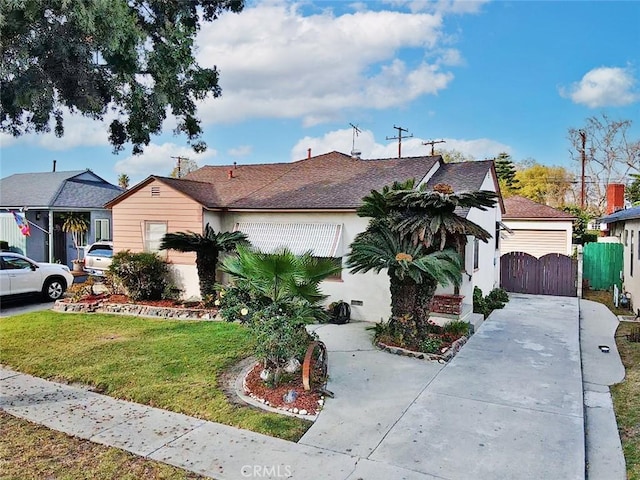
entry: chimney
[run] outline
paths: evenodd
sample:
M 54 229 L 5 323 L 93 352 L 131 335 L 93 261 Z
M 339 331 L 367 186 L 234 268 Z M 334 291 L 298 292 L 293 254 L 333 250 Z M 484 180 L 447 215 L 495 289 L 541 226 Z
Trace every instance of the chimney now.
M 56 172 L 56 166 L 57 160 L 54 159 L 53 162 L 53 170 L 51 171 Z
M 624 209 L 625 201 L 625 184 L 607 184 L 606 207 L 606 216 L 620 210 Z
M 234 178 L 233 171 L 231 168 L 229 171 L 228 169 L 228 179 L 232 179 Z
M 308 148 L 308 157 L 306 158 L 310 159 L 311 157 L 311 148 Z

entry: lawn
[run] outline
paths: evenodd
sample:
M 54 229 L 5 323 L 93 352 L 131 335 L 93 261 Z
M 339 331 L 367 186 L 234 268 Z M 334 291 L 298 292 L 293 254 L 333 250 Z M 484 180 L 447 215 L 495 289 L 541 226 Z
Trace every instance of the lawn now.
M 101 480 L 154 480 L 159 479 L 168 480 L 205 479 L 198 475 L 163 463 L 142 458 L 115 448 L 111 448 L 67 435 L 0 412 L 0 476 L 4 479 L 51 479 L 82 480 L 90 479 Z
M 627 475 L 629 480 L 640 480 L 640 403 L 638 399 L 640 395 L 640 343 L 630 342 L 626 337 L 634 329 L 639 329 L 640 325 L 636 323 L 621 322 L 616 333 L 616 344 L 626 371 L 626 376 L 622 383 L 612 386 L 611 390 L 615 412 L 627 466 Z M 611 294 L 607 292 L 590 291 L 585 291 L 584 298 L 605 304 L 616 315 L 629 315 L 629 310 L 617 309 L 613 306 Z
M 230 403 L 219 385 L 221 374 L 240 360 L 251 355 L 252 345 L 247 330 L 242 325 L 222 322 L 194 322 L 163 320 L 113 315 L 89 314 L 67 314 L 48 311 L 44 311 L 0 319 L 0 336 L 2 343 L 0 362 L 19 371 L 52 380 L 89 385 L 104 394 L 282 438 L 297 441 L 308 428 L 310 424 L 301 420 Z

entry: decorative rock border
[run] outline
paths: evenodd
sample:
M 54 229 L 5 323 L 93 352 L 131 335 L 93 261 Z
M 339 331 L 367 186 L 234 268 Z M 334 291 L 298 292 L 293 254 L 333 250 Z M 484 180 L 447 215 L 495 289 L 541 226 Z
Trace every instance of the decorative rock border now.
M 112 303 L 100 301 L 90 302 L 82 302 L 74 303 L 63 300 L 57 300 L 54 304 L 52 309 L 59 312 L 74 313 L 100 313 L 117 314 L 158 318 L 167 318 L 177 320 L 192 320 L 217 321 L 221 320 L 217 316 L 217 310 L 212 309 L 163 307 L 148 305 L 116 303 Z
M 445 352 L 441 354 L 418 352 L 395 346 L 385 344 L 382 342 L 376 342 L 376 346 L 381 349 L 390 353 L 398 355 L 411 357 L 421 359 L 438 361 L 440 363 L 446 363 L 458 353 L 464 344 L 468 341 L 468 337 L 464 336 L 455 341 Z
M 237 377 L 234 386 L 236 395 L 244 402 L 255 407 L 271 412 L 299 418 L 313 422 L 316 420 L 320 412 L 314 415 L 307 414 L 306 410 L 294 412 L 298 409 L 287 409 L 280 407 L 271 406 L 268 402 L 250 393 L 247 393 L 246 378 L 255 366 L 255 362 L 251 362 Z M 323 398 L 319 408 L 320 411 L 324 405 L 324 398 Z M 300 412 L 305 412 L 304 414 Z

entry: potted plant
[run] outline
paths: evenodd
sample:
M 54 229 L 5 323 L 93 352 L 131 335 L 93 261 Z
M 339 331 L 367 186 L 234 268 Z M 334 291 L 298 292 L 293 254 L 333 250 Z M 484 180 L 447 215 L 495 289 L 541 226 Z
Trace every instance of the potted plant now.
M 84 215 L 75 213 L 69 213 L 64 216 L 63 224 L 61 228 L 65 232 L 71 233 L 74 245 L 77 251 L 77 258 L 72 261 L 74 271 L 82 271 L 83 269 L 84 262 L 80 257 L 80 248 L 79 243 L 81 234 L 88 231 L 89 223 Z

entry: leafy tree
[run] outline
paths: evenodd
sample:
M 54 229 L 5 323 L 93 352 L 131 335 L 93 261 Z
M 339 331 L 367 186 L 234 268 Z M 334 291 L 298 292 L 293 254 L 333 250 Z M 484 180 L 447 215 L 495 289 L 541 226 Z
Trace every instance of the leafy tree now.
M 575 216 L 576 218 L 573 223 L 572 232 L 572 242 L 575 244 L 584 245 L 589 238 L 592 236 L 587 229 L 589 222 L 593 219 L 593 215 L 586 210 L 581 209 L 579 206 L 565 206 L 562 210 Z
M 130 179 L 128 175 L 123 173 L 119 175 L 118 180 L 118 184 L 122 189 L 127 190 L 129 187 Z
M 240 245 L 248 242 L 246 234 L 239 232 L 222 232 L 216 233 L 207 222 L 203 234 L 195 233 L 190 231 L 186 232 L 166 233 L 162 239 L 160 249 L 170 249 L 183 252 L 196 252 L 196 264 L 199 280 L 201 297 L 205 298 L 215 295 L 216 270 L 220 253 L 233 251 Z
M 516 178 L 516 167 L 509 154 L 504 152 L 498 155 L 494 160 L 495 164 L 496 172 L 500 185 L 503 196 L 508 196 L 516 193 L 518 189 L 518 181 Z
M 173 178 L 182 178 L 189 173 L 193 172 L 199 168 L 198 164 L 193 160 L 186 158 L 178 157 L 178 163 L 171 172 L 169 176 Z
M 534 201 L 554 207 L 561 207 L 573 199 L 568 198 L 573 192 L 574 177 L 564 167 L 548 166 L 535 163 L 530 167 L 516 171 L 515 178 L 519 184 L 518 194 Z
M 201 68 L 194 59 L 194 41 L 202 21 L 212 21 L 225 11 L 240 12 L 243 8 L 243 0 L 168 0 L 162 1 L 122 0 L 70 1 L 62 0 L 24 0 L 3 2 L 0 17 L 2 64 L 0 72 L 0 131 L 17 136 L 30 132 L 48 132 L 53 119 L 55 135 L 64 135 L 63 107 L 93 119 L 102 119 L 110 109 L 118 116 L 109 125 L 109 139 L 115 151 L 122 151 L 126 142 L 131 142 L 134 154 L 142 152 L 144 146 L 150 143 L 150 135 L 159 134 L 169 109 L 179 121 L 175 132 L 185 134 L 195 151 L 203 151 L 207 146 L 200 140 L 201 132 L 200 122 L 196 115 L 196 101 L 221 95 L 216 68 Z
M 628 202 L 635 206 L 640 203 L 640 174 L 630 174 L 630 177 L 634 180 L 630 184 L 626 186 L 625 191 L 625 197 Z
M 628 132 L 632 124 L 632 120 L 615 120 L 603 113 L 598 117 L 594 116 L 586 119 L 586 125 L 581 128 L 569 128 L 568 135 L 572 146 L 571 155 L 581 168 L 583 133 L 585 142 L 585 172 L 588 180 L 585 184 L 585 205 L 602 213 L 606 203 L 606 188 L 609 183 L 625 183 L 624 179 L 631 173 L 637 173 L 640 169 L 640 139 L 631 139 Z
M 428 191 L 424 185 L 417 189 L 413 188 L 414 181 L 393 184 L 381 192 L 373 191 L 363 199 L 363 204 L 358 211 L 359 215 L 371 218 L 367 229 L 355 237 L 347 262 L 353 273 L 386 270 L 390 280 L 392 316 L 389 324 L 402 338 L 406 345 L 419 346 L 428 331 L 429 305 L 438 285 L 459 284 L 462 270 L 460 254 L 466 242 L 467 235 L 473 235 L 486 242 L 492 235 L 471 221 L 455 214 L 456 207 L 487 209 L 495 204 L 497 194 L 487 191 L 454 193 L 449 185 L 436 185 L 433 191 Z
M 437 150 L 435 153 L 442 156 L 445 163 L 459 163 L 469 161 L 473 161 L 476 159 L 472 155 L 466 154 L 455 149 L 447 150 Z

